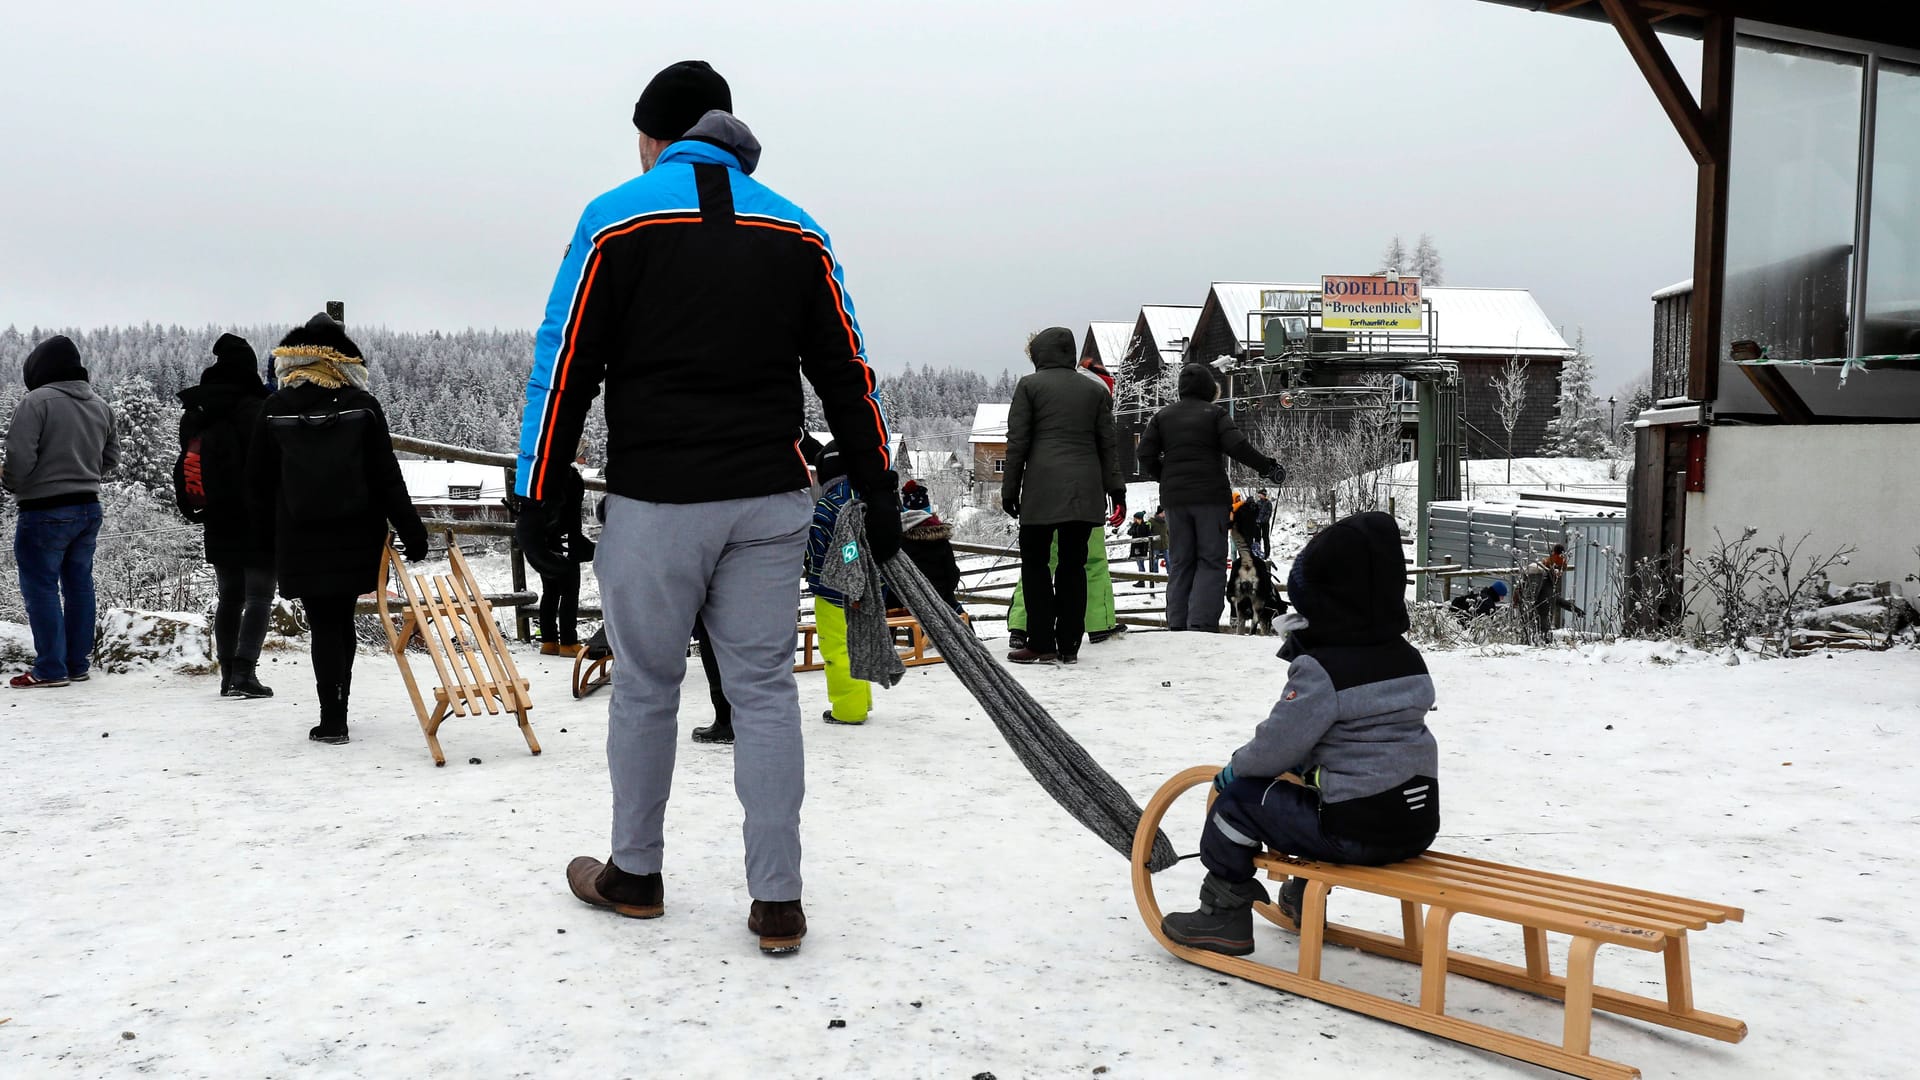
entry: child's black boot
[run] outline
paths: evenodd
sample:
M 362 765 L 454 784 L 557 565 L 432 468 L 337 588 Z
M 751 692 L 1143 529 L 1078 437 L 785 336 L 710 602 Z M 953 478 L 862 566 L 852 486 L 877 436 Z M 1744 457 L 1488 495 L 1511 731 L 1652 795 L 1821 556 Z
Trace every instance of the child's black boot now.
M 1200 905 L 1198 911 L 1166 915 L 1162 921 L 1162 931 L 1175 943 L 1194 948 L 1235 956 L 1247 955 L 1254 951 L 1252 903 L 1269 901 L 1268 893 L 1256 878 L 1234 884 L 1209 871 L 1200 889 Z

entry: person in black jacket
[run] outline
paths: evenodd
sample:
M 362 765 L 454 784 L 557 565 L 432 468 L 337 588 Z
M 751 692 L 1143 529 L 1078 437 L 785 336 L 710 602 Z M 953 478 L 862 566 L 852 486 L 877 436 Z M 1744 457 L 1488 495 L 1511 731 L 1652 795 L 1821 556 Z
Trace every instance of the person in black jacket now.
M 542 519 L 549 533 L 546 541 L 551 550 L 563 551 L 566 557 L 559 565 L 537 570 L 541 583 L 538 619 L 542 655 L 577 656 L 583 647 L 579 643 L 577 627 L 581 580 L 580 564 L 593 561 L 595 546 L 582 529 L 582 506 L 585 490 L 583 481 L 575 468 L 556 471 L 551 513 Z
M 256 535 L 272 550 L 280 594 L 302 600 L 310 631 L 314 676 L 320 704 L 320 724 L 309 731 L 309 739 L 332 744 L 347 743 L 351 674 L 356 645 L 354 620 L 357 597 L 376 588 L 389 525 L 397 532 L 408 561 L 426 557 L 429 537 L 409 497 L 380 404 L 367 390 L 367 373 L 361 352 L 338 323 L 322 313 L 287 334 L 272 354 L 280 389 L 265 401 L 255 427 L 247 464 L 247 484 Z
M 1509 593 L 1509 588 L 1505 581 L 1496 580 L 1474 593 L 1464 594 L 1449 601 L 1449 608 L 1454 617 L 1464 626 L 1473 620 L 1492 613 Z
M 687 638 L 697 618 L 709 632 L 731 706 L 751 905 L 746 922 L 766 953 L 795 951 L 806 931 L 801 874 L 800 813 L 805 788 L 800 705 L 792 658 L 801 561 L 812 521 L 810 478 L 801 447 L 806 383 L 811 385 L 862 499 L 870 557 L 883 565 L 900 551 L 900 519 L 881 397 L 843 271 L 828 236 L 810 215 L 757 179 L 762 145 L 733 111 L 731 88 L 709 63 L 690 59 L 664 68 L 643 90 L 632 111 L 642 173 L 595 198 L 581 214 L 561 262 L 534 345 L 515 483 L 528 502 L 517 525 L 527 560 L 540 570 L 565 559 L 542 539 L 546 502 L 600 394 L 607 421 L 607 520 L 594 562 L 615 663 L 606 745 L 613 792 L 612 850 L 605 860 L 582 854 L 566 867 L 567 886 L 581 902 L 640 919 L 664 914 L 665 827 Z M 738 333 L 742 301 L 751 298 L 752 333 Z
M 953 529 L 939 518 L 932 507 L 929 492 L 914 479 L 903 483 L 901 491 L 902 537 L 901 549 L 915 564 L 935 590 L 957 614 L 963 610 L 956 596 L 960 580 L 960 573 L 951 541 Z
M 1160 483 L 1160 500 L 1167 513 L 1170 542 L 1166 620 L 1169 630 L 1216 631 L 1224 604 L 1227 540 L 1232 493 L 1220 455 L 1226 454 L 1255 470 L 1276 485 L 1284 484 L 1285 468 L 1253 447 L 1224 410 L 1214 403 L 1219 388 L 1212 371 L 1202 364 L 1185 364 L 1178 377 L 1179 401 L 1160 410 L 1149 423 L 1137 449 L 1141 469 Z
M 268 627 L 274 595 L 272 554 L 255 535 L 247 504 L 246 467 L 250 443 L 262 405 L 269 393 L 260 375 L 258 358 L 248 341 L 233 334 L 222 334 L 211 349 L 216 362 L 204 370 L 198 384 L 178 392 L 183 408 L 179 426 L 180 453 L 174 475 L 176 502 L 189 520 L 202 525 L 206 559 L 215 571 L 217 594 L 213 631 L 221 677 L 220 695 L 247 698 L 271 698 L 273 691 L 257 680 L 257 663 Z
M 1022 562 L 1021 587 L 1028 616 L 1026 640 L 1007 654 L 1013 663 L 1076 663 L 1087 618 L 1087 559 L 1093 533 L 1103 519 L 1115 527 L 1125 520 L 1125 487 L 1120 475 L 1111 396 L 1099 378 L 1079 375 L 1072 332 L 1060 326 L 1038 332 L 1027 345 L 1035 371 L 1018 382 L 1009 410 L 1002 494 L 1003 511 L 1019 520 L 1019 544 Z
M 1127 529 L 1127 535 L 1133 540 L 1129 547 L 1129 557 L 1135 560 L 1137 572 L 1146 573 L 1151 571 L 1150 563 L 1152 539 L 1155 533 L 1154 527 L 1146 522 L 1144 511 L 1136 511 Z M 1133 587 L 1144 588 L 1150 584 L 1144 580 L 1136 580 Z

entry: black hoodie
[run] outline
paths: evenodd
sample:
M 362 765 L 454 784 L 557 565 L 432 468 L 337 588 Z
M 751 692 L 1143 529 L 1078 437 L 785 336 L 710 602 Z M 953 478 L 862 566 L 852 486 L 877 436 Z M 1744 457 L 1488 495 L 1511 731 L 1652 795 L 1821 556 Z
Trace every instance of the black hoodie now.
M 216 362 L 203 370 L 199 385 L 183 389 L 177 395 L 183 406 L 179 427 L 180 454 L 173 469 L 176 500 L 187 518 L 204 524 L 204 549 L 209 563 L 271 567 L 271 550 L 256 536 L 248 509 L 245 482 L 248 447 L 262 404 L 269 395 L 259 373 L 259 360 L 250 345 L 237 335 L 223 334 L 212 347 Z M 189 465 L 197 467 L 204 505 L 196 508 L 187 495 Z M 195 451 L 195 461 L 189 462 L 189 450 Z
M 1160 503 L 1165 506 L 1219 505 L 1224 511 L 1231 503 L 1231 490 L 1221 455 L 1226 454 L 1264 475 L 1272 470 L 1276 462 L 1254 448 L 1223 408 L 1213 403 L 1218 391 L 1212 370 L 1200 364 L 1185 364 L 1178 376 L 1179 401 L 1160 410 L 1149 423 L 1137 449 L 1140 470 L 1160 482 Z

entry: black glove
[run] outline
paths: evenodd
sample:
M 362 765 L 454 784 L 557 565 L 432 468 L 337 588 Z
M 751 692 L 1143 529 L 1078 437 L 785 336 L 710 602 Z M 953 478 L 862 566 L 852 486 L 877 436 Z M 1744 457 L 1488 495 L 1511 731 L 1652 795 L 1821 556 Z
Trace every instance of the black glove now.
M 867 536 L 869 552 L 878 564 L 884 565 L 900 550 L 901 528 L 897 489 L 899 476 L 894 471 L 863 468 L 858 476 L 850 473 L 849 479 L 865 508 L 865 529 Z
M 528 563 L 541 575 L 555 576 L 567 573 L 571 564 L 564 547 L 563 538 L 556 535 L 551 527 L 549 510 L 543 503 L 529 499 L 523 500 L 515 526 L 515 539 Z
M 407 538 L 403 543 L 403 556 L 408 563 L 419 563 L 429 555 L 429 540 L 424 531 L 418 535 Z
M 1007 516 L 1015 518 L 1019 517 L 1019 502 L 1016 496 L 1003 494 L 1001 504 L 1004 512 Z
M 1276 461 L 1264 475 L 1265 479 L 1277 487 L 1284 487 L 1287 474 L 1285 467 Z
M 595 542 L 583 534 L 576 534 L 568 539 L 567 550 L 569 558 L 576 563 L 589 563 L 593 561 L 597 548 Z

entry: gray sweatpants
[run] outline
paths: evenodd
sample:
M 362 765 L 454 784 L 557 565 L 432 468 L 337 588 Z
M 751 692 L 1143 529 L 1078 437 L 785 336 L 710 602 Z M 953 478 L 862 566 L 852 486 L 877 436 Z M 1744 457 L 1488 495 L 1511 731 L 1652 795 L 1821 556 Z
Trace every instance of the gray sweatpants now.
M 689 637 L 697 614 L 704 619 L 733 714 L 735 790 L 743 808 L 749 895 L 766 902 L 801 898 L 799 812 L 805 789 L 802 732 L 797 686 L 792 671 L 798 593 L 813 504 L 805 490 L 769 496 L 695 504 L 652 503 L 611 495 L 594 564 L 615 662 L 607 747 L 613 794 L 612 860 L 634 875 L 662 870 L 663 826 L 677 746 L 677 716 Z
M 1171 629 L 1217 629 L 1224 606 L 1230 506 L 1203 504 L 1165 506 L 1169 530 L 1169 581 L 1166 599 L 1166 625 Z

